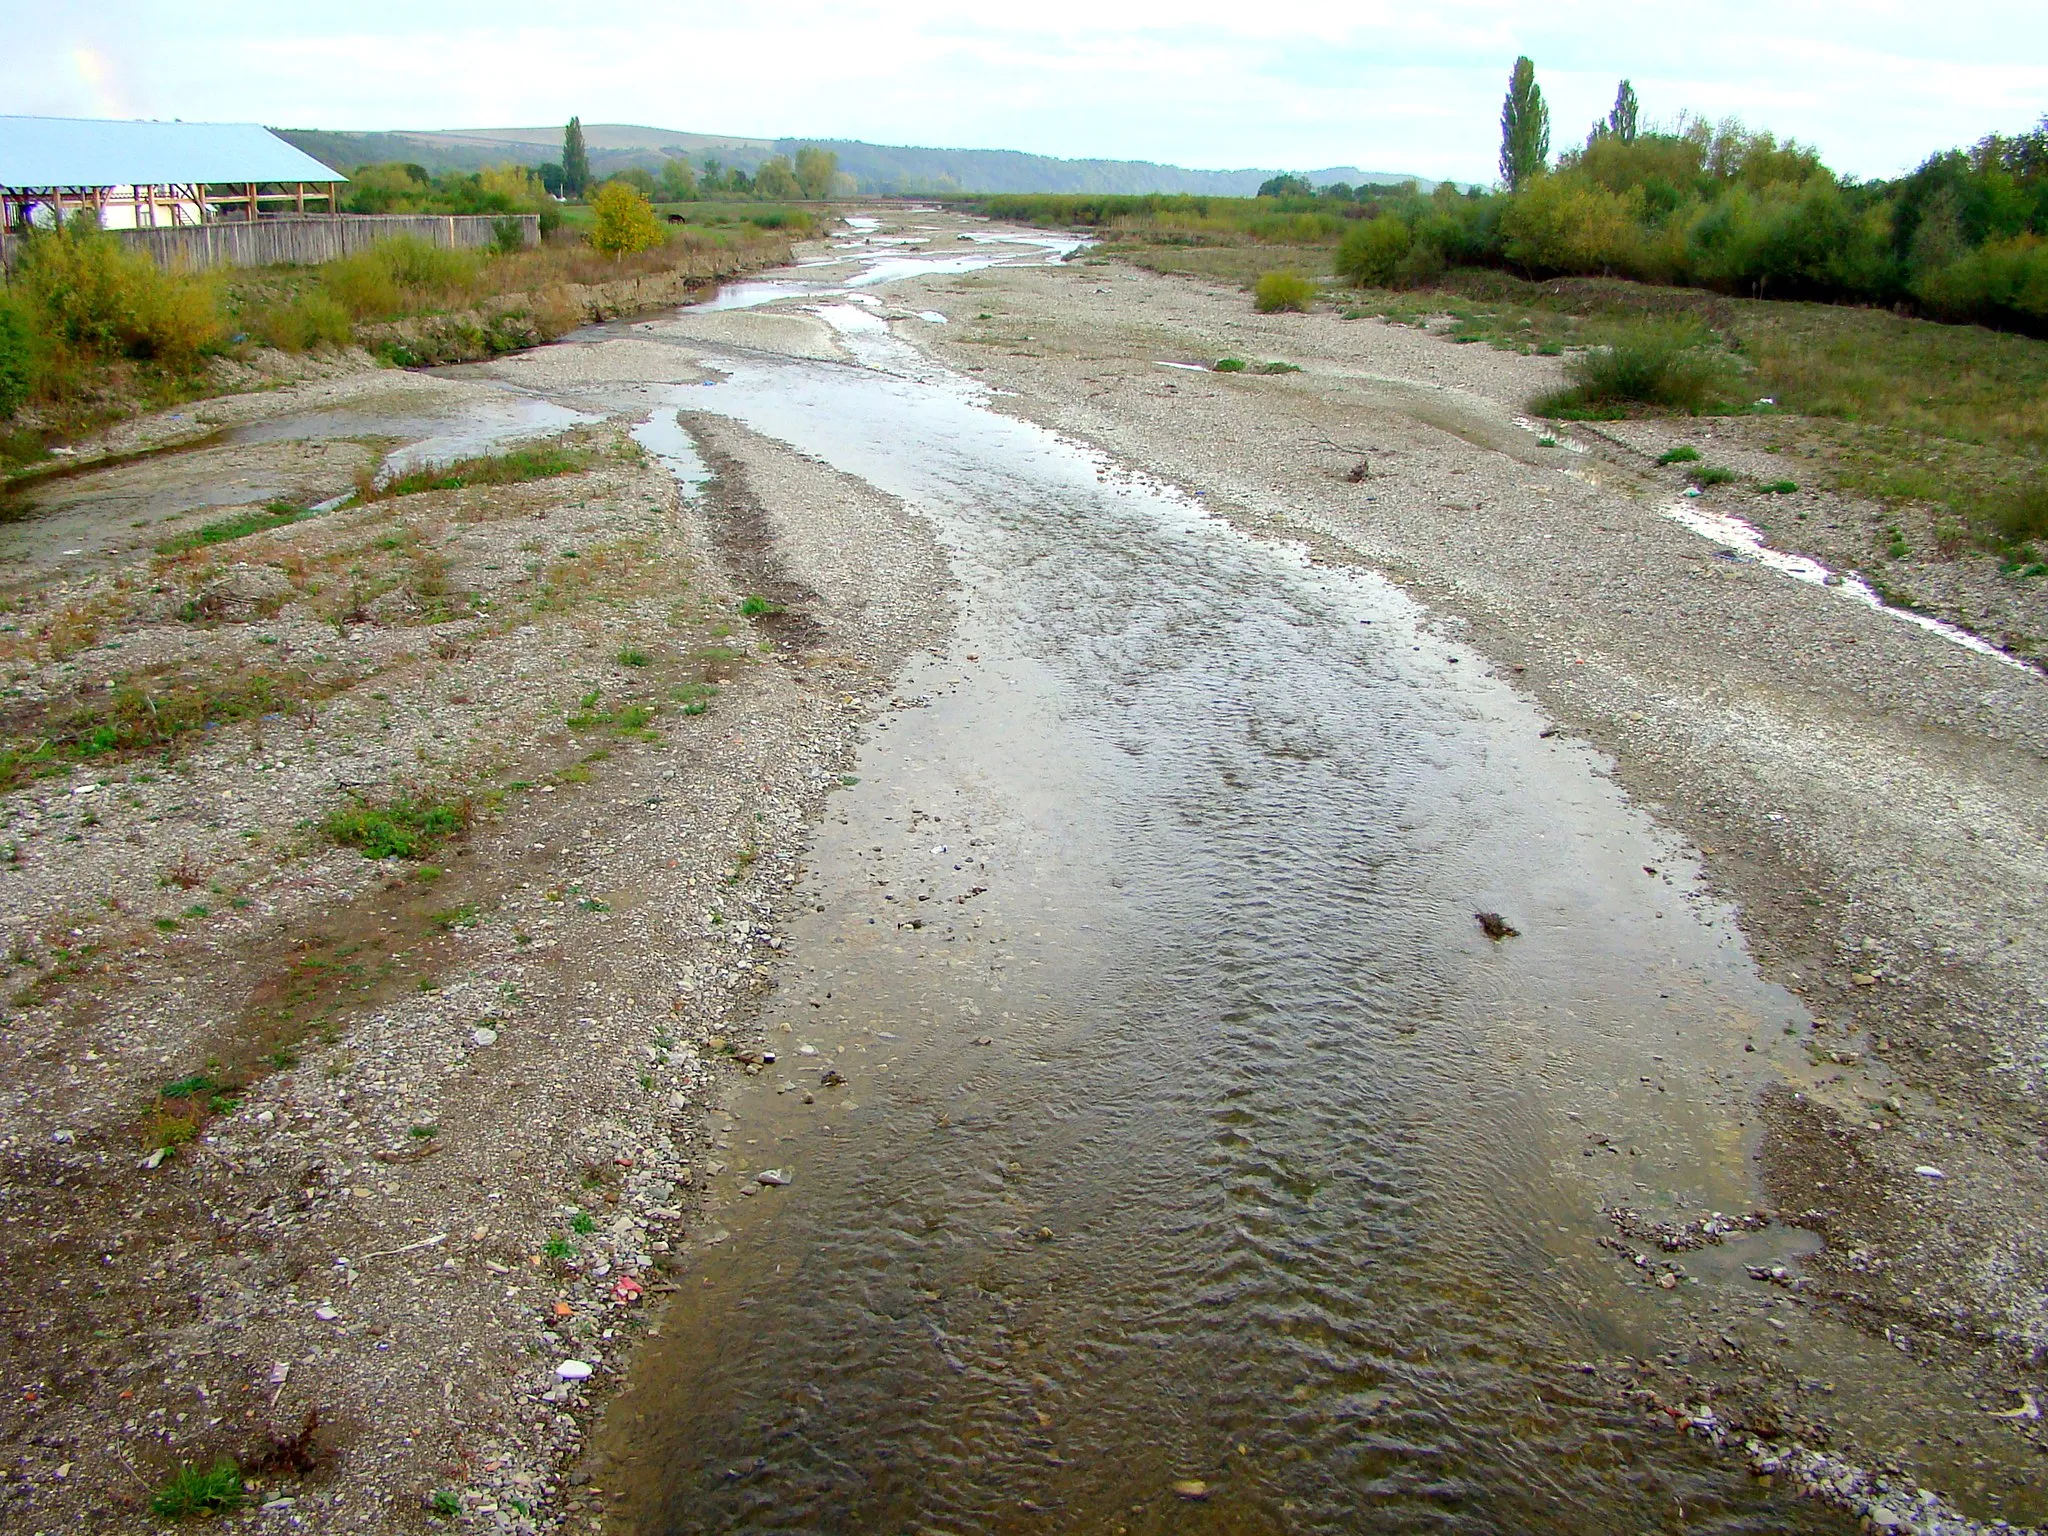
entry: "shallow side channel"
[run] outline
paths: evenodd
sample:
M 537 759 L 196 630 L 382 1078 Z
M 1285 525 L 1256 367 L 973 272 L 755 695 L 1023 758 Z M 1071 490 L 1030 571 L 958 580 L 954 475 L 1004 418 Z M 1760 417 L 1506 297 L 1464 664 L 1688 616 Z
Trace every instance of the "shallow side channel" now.
M 1747 1113 L 1763 1075 L 1797 1075 L 1781 1039 L 1797 1003 L 1760 979 L 1685 855 L 1467 652 L 1426 632 L 1396 589 L 1241 536 L 1193 504 L 945 384 L 860 369 L 739 358 L 687 400 L 814 454 L 926 510 L 947 540 L 968 595 L 955 650 L 916 669 L 821 831 L 789 969 L 765 1020 L 778 1060 L 735 1102 L 714 1176 L 725 1240 L 706 1246 L 603 1434 L 604 1484 L 639 1531 L 1844 1529 L 1611 1403 L 1572 1362 L 1657 1348 L 1681 1301 L 1616 1277 L 1602 1204 L 1684 1214 L 1748 1208 Z M 1491 942 L 1473 915 L 1503 912 L 1521 935 Z M 741 1181 L 775 1167 L 793 1182 L 745 1194 Z

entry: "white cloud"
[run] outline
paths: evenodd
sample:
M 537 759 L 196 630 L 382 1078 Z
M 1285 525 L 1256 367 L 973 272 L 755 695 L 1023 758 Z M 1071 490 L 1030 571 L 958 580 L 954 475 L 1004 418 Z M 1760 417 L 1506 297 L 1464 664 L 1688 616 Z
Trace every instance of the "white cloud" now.
M 1232 0 L 1040 0 L 1027 14 L 972 12 L 934 0 L 754 10 L 696 0 L 563 7 L 555 0 L 362 0 L 345 8 L 292 9 L 242 0 L 107 0 L 90 8 L 0 0 L 0 31 L 10 42 L 0 110 L 222 118 L 338 128 L 487 126 L 584 118 L 756 135 L 811 135 L 1169 160 L 1200 166 L 1357 164 L 1482 180 L 1493 172 L 1498 100 L 1515 53 L 1536 58 L 1561 147 L 1608 105 L 1618 75 L 1633 77 L 1652 116 L 1729 114 L 1817 144 L 1840 170 L 1891 175 L 1936 149 L 2031 124 L 2048 106 L 2048 7 L 2000 0 L 1940 12 L 1886 0 L 1852 6 L 1831 0 L 1743 0 L 1686 12 L 1599 0 L 1559 0 L 1537 12 L 1488 0 L 1301 4 L 1282 16 Z

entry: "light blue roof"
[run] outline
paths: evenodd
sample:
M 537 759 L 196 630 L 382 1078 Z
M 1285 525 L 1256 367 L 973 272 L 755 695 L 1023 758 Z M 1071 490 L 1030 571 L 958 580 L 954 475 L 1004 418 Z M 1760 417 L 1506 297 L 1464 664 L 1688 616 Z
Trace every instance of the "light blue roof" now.
M 16 188 L 88 187 L 286 182 L 344 182 L 348 179 L 257 125 L 75 119 L 0 115 L 0 186 Z

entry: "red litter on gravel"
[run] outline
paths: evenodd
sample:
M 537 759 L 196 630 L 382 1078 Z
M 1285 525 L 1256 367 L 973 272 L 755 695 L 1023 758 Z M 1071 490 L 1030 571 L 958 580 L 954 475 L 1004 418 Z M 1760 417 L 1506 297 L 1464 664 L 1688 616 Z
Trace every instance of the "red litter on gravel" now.
M 612 1299 L 623 1304 L 629 1304 L 640 1300 L 644 1295 L 644 1287 L 637 1277 L 630 1275 L 621 1275 L 615 1280 L 611 1289 Z

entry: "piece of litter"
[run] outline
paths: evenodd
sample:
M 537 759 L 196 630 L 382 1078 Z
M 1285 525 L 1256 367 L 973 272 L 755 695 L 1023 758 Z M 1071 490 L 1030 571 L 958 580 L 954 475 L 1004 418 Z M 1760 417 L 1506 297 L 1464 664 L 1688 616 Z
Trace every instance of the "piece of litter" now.
M 472 1036 L 474 1043 L 480 1047 L 492 1045 L 498 1040 L 497 1030 L 481 1026 L 473 1031 Z
M 594 1370 L 589 1363 L 575 1359 L 567 1359 L 557 1365 L 556 1376 L 563 1381 L 580 1381 L 589 1378 Z
M 1916 1174 L 1933 1179 L 1941 1179 L 1946 1176 L 1941 1169 L 1930 1165 L 1917 1165 L 1914 1170 Z
M 1208 1490 L 1206 1482 L 1199 1479 L 1182 1479 L 1174 1482 L 1172 1486 L 1174 1492 L 1182 1498 L 1192 1500 L 1202 1500 L 1207 1498 Z
M 611 1293 L 614 1300 L 623 1303 L 631 1303 L 640 1300 L 645 1294 L 643 1285 L 637 1277 L 630 1275 L 621 1275 L 614 1282 Z
M 791 1176 L 783 1170 L 777 1169 L 767 1169 L 756 1175 L 756 1180 L 763 1185 L 779 1187 L 786 1186 L 791 1183 Z

